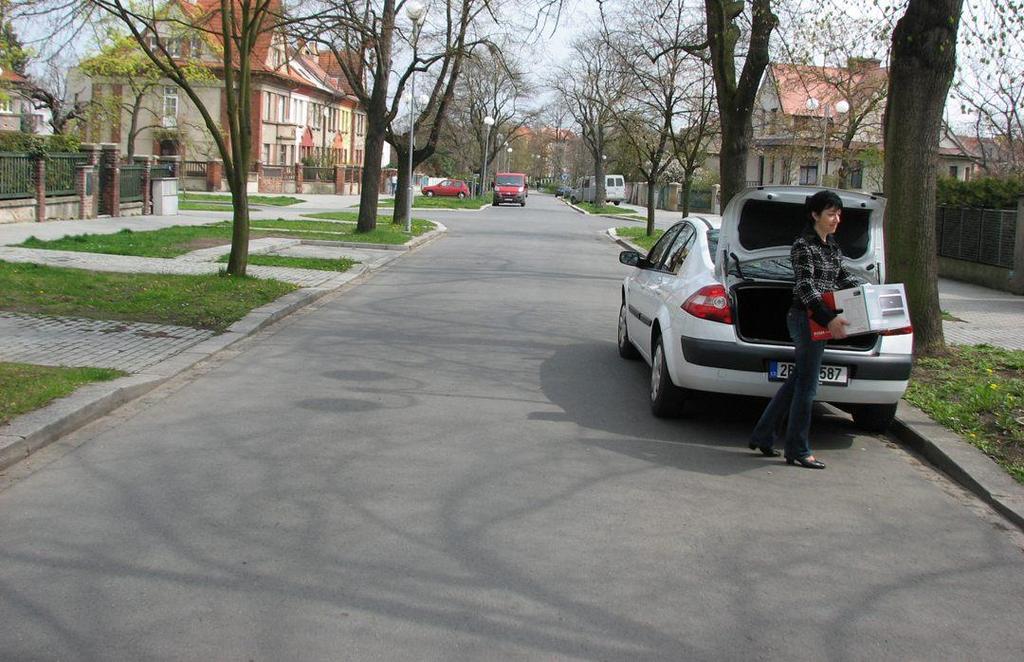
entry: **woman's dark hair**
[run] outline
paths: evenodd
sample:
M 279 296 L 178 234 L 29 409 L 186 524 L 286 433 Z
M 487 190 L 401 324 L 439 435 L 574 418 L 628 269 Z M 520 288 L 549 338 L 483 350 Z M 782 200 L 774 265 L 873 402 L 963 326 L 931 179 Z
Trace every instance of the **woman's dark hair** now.
M 807 216 L 806 221 L 813 226 L 814 220 L 812 213 L 820 213 L 826 209 L 833 208 L 842 211 L 843 205 L 840 197 L 834 191 L 828 190 L 822 190 L 806 198 L 805 207 Z

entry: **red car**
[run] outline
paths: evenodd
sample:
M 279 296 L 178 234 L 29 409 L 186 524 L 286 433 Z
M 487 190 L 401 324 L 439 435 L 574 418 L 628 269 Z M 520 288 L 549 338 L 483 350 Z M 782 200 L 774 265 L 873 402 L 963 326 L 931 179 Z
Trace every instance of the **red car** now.
M 495 175 L 493 194 L 492 205 L 496 206 L 505 202 L 511 202 L 525 207 L 528 194 L 528 186 L 527 177 L 525 173 L 502 172 Z
M 446 179 L 434 185 L 423 186 L 422 190 L 422 194 L 428 197 L 439 196 L 452 196 L 462 199 L 470 196 L 470 191 L 465 181 L 453 179 Z

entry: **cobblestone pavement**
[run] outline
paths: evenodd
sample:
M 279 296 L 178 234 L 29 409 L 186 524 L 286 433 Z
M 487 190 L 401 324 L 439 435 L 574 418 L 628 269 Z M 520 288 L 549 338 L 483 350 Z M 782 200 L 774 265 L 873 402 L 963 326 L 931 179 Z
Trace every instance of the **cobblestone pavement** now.
M 114 255 L 91 253 L 7 247 L 0 247 L 0 260 L 9 262 L 32 263 L 58 267 L 110 272 L 197 275 L 218 273 L 225 265 L 214 262 L 194 262 L 183 260 Z M 272 278 L 304 287 L 318 286 L 336 277 L 337 273 L 286 267 L 249 266 L 247 271 L 250 275 L 260 278 Z
M 4 361 L 56 366 L 82 366 L 118 369 L 131 373 L 137 372 L 179 353 L 213 335 L 214 331 L 167 325 L 145 323 L 95 320 L 63 317 L 49 317 L 0 312 L 0 360 Z
M 1009 349 L 1024 350 L 1024 297 L 1000 291 L 946 279 L 940 279 L 939 287 L 940 307 L 955 317 L 960 318 L 962 322 L 944 321 L 943 328 L 946 341 L 955 344 L 980 344 L 984 343 Z

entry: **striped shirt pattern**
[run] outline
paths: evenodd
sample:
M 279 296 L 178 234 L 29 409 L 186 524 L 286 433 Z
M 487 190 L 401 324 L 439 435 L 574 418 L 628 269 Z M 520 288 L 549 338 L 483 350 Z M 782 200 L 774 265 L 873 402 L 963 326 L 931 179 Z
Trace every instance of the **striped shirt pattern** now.
M 793 307 L 810 311 L 814 320 L 825 327 L 838 315 L 825 305 L 822 299 L 823 292 L 852 287 L 861 284 L 862 280 L 849 272 L 843 263 L 841 249 L 833 235 L 828 235 L 826 242 L 822 242 L 814 229 L 810 226 L 795 241 L 791 250 L 791 261 L 796 279 L 794 288 Z

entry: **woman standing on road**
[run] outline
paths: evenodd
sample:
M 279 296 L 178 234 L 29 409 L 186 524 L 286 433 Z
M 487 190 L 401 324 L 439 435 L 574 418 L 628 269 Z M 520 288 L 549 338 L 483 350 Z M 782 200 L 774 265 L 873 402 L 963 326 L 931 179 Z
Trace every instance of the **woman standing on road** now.
M 776 433 L 785 425 L 784 440 L 786 463 L 814 469 L 825 469 L 825 464 L 814 457 L 810 448 L 809 433 L 813 403 L 817 390 L 821 365 L 826 341 L 812 341 L 809 315 L 819 324 L 829 329 L 833 338 L 843 339 L 848 321 L 829 308 L 822 299 L 823 292 L 855 286 L 861 282 L 842 265 L 842 254 L 834 235 L 841 219 L 842 201 L 835 192 L 823 190 L 807 198 L 808 224 L 791 248 L 791 260 L 795 276 L 793 301 L 787 316 L 787 325 L 795 350 L 795 367 L 766 407 L 753 432 L 749 447 L 771 458 L 781 454 L 773 448 Z

